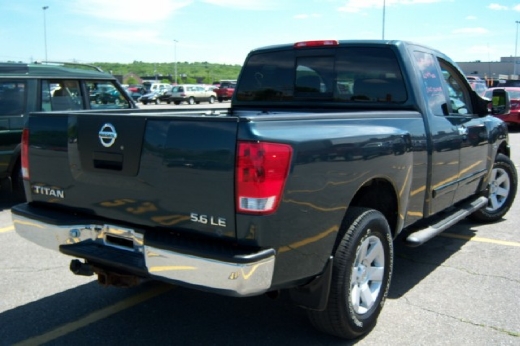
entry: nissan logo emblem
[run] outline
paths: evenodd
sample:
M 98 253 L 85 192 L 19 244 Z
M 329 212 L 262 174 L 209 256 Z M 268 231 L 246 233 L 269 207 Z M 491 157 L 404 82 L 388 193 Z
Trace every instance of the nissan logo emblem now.
M 99 137 L 100 143 L 105 147 L 110 147 L 114 144 L 117 137 L 117 133 L 114 126 L 109 123 L 105 123 L 101 128 L 98 135 Z

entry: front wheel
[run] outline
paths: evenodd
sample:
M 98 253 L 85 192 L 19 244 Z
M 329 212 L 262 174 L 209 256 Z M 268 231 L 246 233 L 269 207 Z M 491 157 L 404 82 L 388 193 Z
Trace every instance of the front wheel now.
M 209 101 L 210 104 L 213 104 L 215 102 L 215 98 L 212 96 L 210 96 Z
M 308 311 L 309 318 L 314 327 L 323 332 L 343 338 L 350 339 L 356 338 L 370 331 L 375 325 L 382 308 L 390 286 L 393 263 L 393 245 L 391 232 L 387 220 L 380 212 L 372 209 L 354 207 L 349 209 L 342 226 L 346 231 L 338 246 L 334 257 L 332 277 L 328 303 L 326 309 L 322 311 Z
M 486 223 L 498 221 L 500 219 L 509 211 L 514 201 L 517 189 L 517 174 L 516 169 L 513 163 L 506 155 L 498 154 L 493 166 L 487 192 L 488 196 L 488 204 L 484 207 L 478 210 L 471 215 L 470 218 L 476 221 Z

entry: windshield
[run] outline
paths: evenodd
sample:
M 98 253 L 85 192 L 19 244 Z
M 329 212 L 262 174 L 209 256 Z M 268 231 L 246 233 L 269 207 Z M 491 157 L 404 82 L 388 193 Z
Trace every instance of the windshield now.
M 243 69 L 236 96 L 238 101 L 272 102 L 324 100 L 345 103 L 401 103 L 406 101 L 407 95 L 404 85 L 400 68 L 395 55 L 391 49 L 385 48 L 371 48 L 340 48 L 333 50 L 307 50 L 304 56 L 297 56 L 298 51 L 291 50 L 261 53 L 251 56 Z

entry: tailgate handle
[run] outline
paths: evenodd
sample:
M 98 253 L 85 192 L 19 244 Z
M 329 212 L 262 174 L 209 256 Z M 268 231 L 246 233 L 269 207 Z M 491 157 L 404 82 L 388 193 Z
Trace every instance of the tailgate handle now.
M 123 156 L 122 154 L 102 152 L 93 152 L 93 164 L 95 168 L 100 169 L 105 169 L 110 170 L 121 171 L 123 164 Z

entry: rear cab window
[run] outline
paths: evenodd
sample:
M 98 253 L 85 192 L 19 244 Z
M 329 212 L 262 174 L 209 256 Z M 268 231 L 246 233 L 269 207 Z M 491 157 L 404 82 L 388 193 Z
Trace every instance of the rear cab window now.
M 372 47 L 339 47 L 323 49 L 307 49 L 303 51 L 288 50 L 273 52 L 260 53 L 250 56 L 242 71 L 240 87 L 236 92 L 236 101 L 271 102 L 289 102 L 293 101 L 302 102 L 318 100 L 340 103 L 362 104 L 389 103 L 405 103 L 408 97 L 401 71 L 396 55 L 390 48 Z

